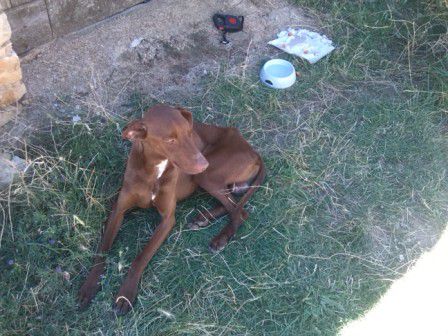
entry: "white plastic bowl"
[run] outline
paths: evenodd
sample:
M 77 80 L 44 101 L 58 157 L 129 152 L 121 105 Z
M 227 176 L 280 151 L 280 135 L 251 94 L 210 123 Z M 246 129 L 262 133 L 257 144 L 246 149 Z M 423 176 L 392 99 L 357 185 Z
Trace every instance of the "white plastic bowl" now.
M 283 89 L 287 88 L 291 86 L 295 83 L 296 79 L 296 73 L 293 65 L 289 62 L 285 60 L 281 59 L 273 59 L 266 62 L 263 66 L 260 72 L 260 78 L 263 83 L 268 86 L 274 88 L 279 89 Z

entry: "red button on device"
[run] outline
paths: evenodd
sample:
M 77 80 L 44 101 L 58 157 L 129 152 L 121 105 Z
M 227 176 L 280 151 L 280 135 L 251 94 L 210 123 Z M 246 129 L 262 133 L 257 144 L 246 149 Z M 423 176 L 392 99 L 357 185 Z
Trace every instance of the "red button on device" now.
M 234 18 L 229 18 L 229 23 L 232 24 L 236 24 L 237 22 L 238 21 Z

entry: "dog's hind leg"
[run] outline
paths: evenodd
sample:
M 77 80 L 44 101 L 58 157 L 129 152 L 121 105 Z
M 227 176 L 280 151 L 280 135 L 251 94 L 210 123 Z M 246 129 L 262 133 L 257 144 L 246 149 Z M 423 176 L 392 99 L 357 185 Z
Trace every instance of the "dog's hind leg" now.
M 196 183 L 214 197 L 220 201 L 230 216 L 230 222 L 222 229 L 220 233 L 211 240 L 209 247 L 212 252 L 216 252 L 222 250 L 230 239 L 236 232 L 241 225 L 243 221 L 247 218 L 247 214 L 243 208 L 256 189 L 260 186 L 265 177 L 265 173 L 264 164 L 259 156 L 256 165 L 258 168 L 253 183 L 241 197 L 237 203 L 232 195 L 228 192 L 227 185 L 221 184 L 223 174 L 222 172 L 210 170 L 195 177 Z
M 200 211 L 198 215 L 194 217 L 192 221 L 188 223 L 188 227 L 192 230 L 197 230 L 206 227 L 210 225 L 212 220 L 215 220 L 223 216 L 227 215 L 227 209 L 222 205 L 217 205 L 217 206 L 209 210 Z M 242 216 L 245 221 L 248 217 L 248 214 L 243 208 L 242 212 Z
M 200 178 L 200 177 L 196 180 L 200 187 L 207 191 L 211 195 L 217 199 L 223 206 L 230 217 L 230 221 L 221 231 L 217 236 L 213 238 L 209 245 L 209 247 L 212 252 L 216 252 L 222 250 L 225 246 L 230 238 L 234 235 L 237 230 L 242 223 L 244 219 L 242 208 L 239 208 L 237 203 L 231 194 L 226 191 L 227 186 L 211 182 L 208 177 Z
M 188 227 L 192 230 L 196 230 L 209 226 L 211 220 L 217 219 L 227 214 L 227 211 L 223 205 L 218 205 L 210 210 L 206 209 L 201 211 L 200 210 L 198 215 L 197 215 L 188 223 Z

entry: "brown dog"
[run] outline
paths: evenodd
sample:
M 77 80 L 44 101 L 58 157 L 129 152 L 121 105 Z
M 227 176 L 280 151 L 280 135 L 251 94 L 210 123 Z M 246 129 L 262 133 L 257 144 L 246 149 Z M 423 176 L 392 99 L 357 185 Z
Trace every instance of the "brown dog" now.
M 207 213 L 198 215 L 189 225 L 192 229 L 207 226 L 210 220 L 229 213 L 230 221 L 210 243 L 210 249 L 215 252 L 221 250 L 248 216 L 243 207 L 255 190 L 264 181 L 265 171 L 261 157 L 256 153 L 235 128 L 225 128 L 193 122 L 191 113 L 184 109 L 162 105 L 158 105 L 149 109 L 142 118 L 129 123 L 123 130 L 123 138 L 133 142 L 127 164 L 122 187 L 106 223 L 102 240 L 94 260 L 94 265 L 79 293 L 80 308 L 85 308 L 99 289 L 99 280 L 105 268 L 105 258 L 103 254 L 109 250 L 121 225 L 125 212 L 134 207 L 147 208 L 153 206 L 157 209 L 162 219 L 146 246 L 133 262 L 116 298 L 115 307 L 116 314 L 123 314 L 127 312 L 136 296 L 139 280 L 146 266 L 168 235 L 175 223 L 174 213 L 177 201 L 187 197 L 200 187 L 216 198 L 221 204 Z M 232 193 L 240 192 L 244 192 L 238 202 Z

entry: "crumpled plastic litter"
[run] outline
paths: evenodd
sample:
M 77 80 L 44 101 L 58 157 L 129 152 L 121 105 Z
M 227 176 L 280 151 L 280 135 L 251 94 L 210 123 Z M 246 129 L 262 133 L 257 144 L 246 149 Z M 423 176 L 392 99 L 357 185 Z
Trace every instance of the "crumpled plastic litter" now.
M 132 49 L 135 48 L 142 42 L 144 38 L 140 37 L 136 38 L 134 38 L 130 45 L 131 50 Z
M 290 54 L 298 56 L 309 61 L 312 65 L 334 50 L 333 42 L 324 35 L 304 29 L 298 29 L 288 28 L 288 29 L 277 34 L 277 39 L 268 42 L 268 44 L 272 45 Z
M 81 121 L 81 117 L 78 115 L 76 115 L 72 117 L 72 123 L 76 124 L 77 123 Z

